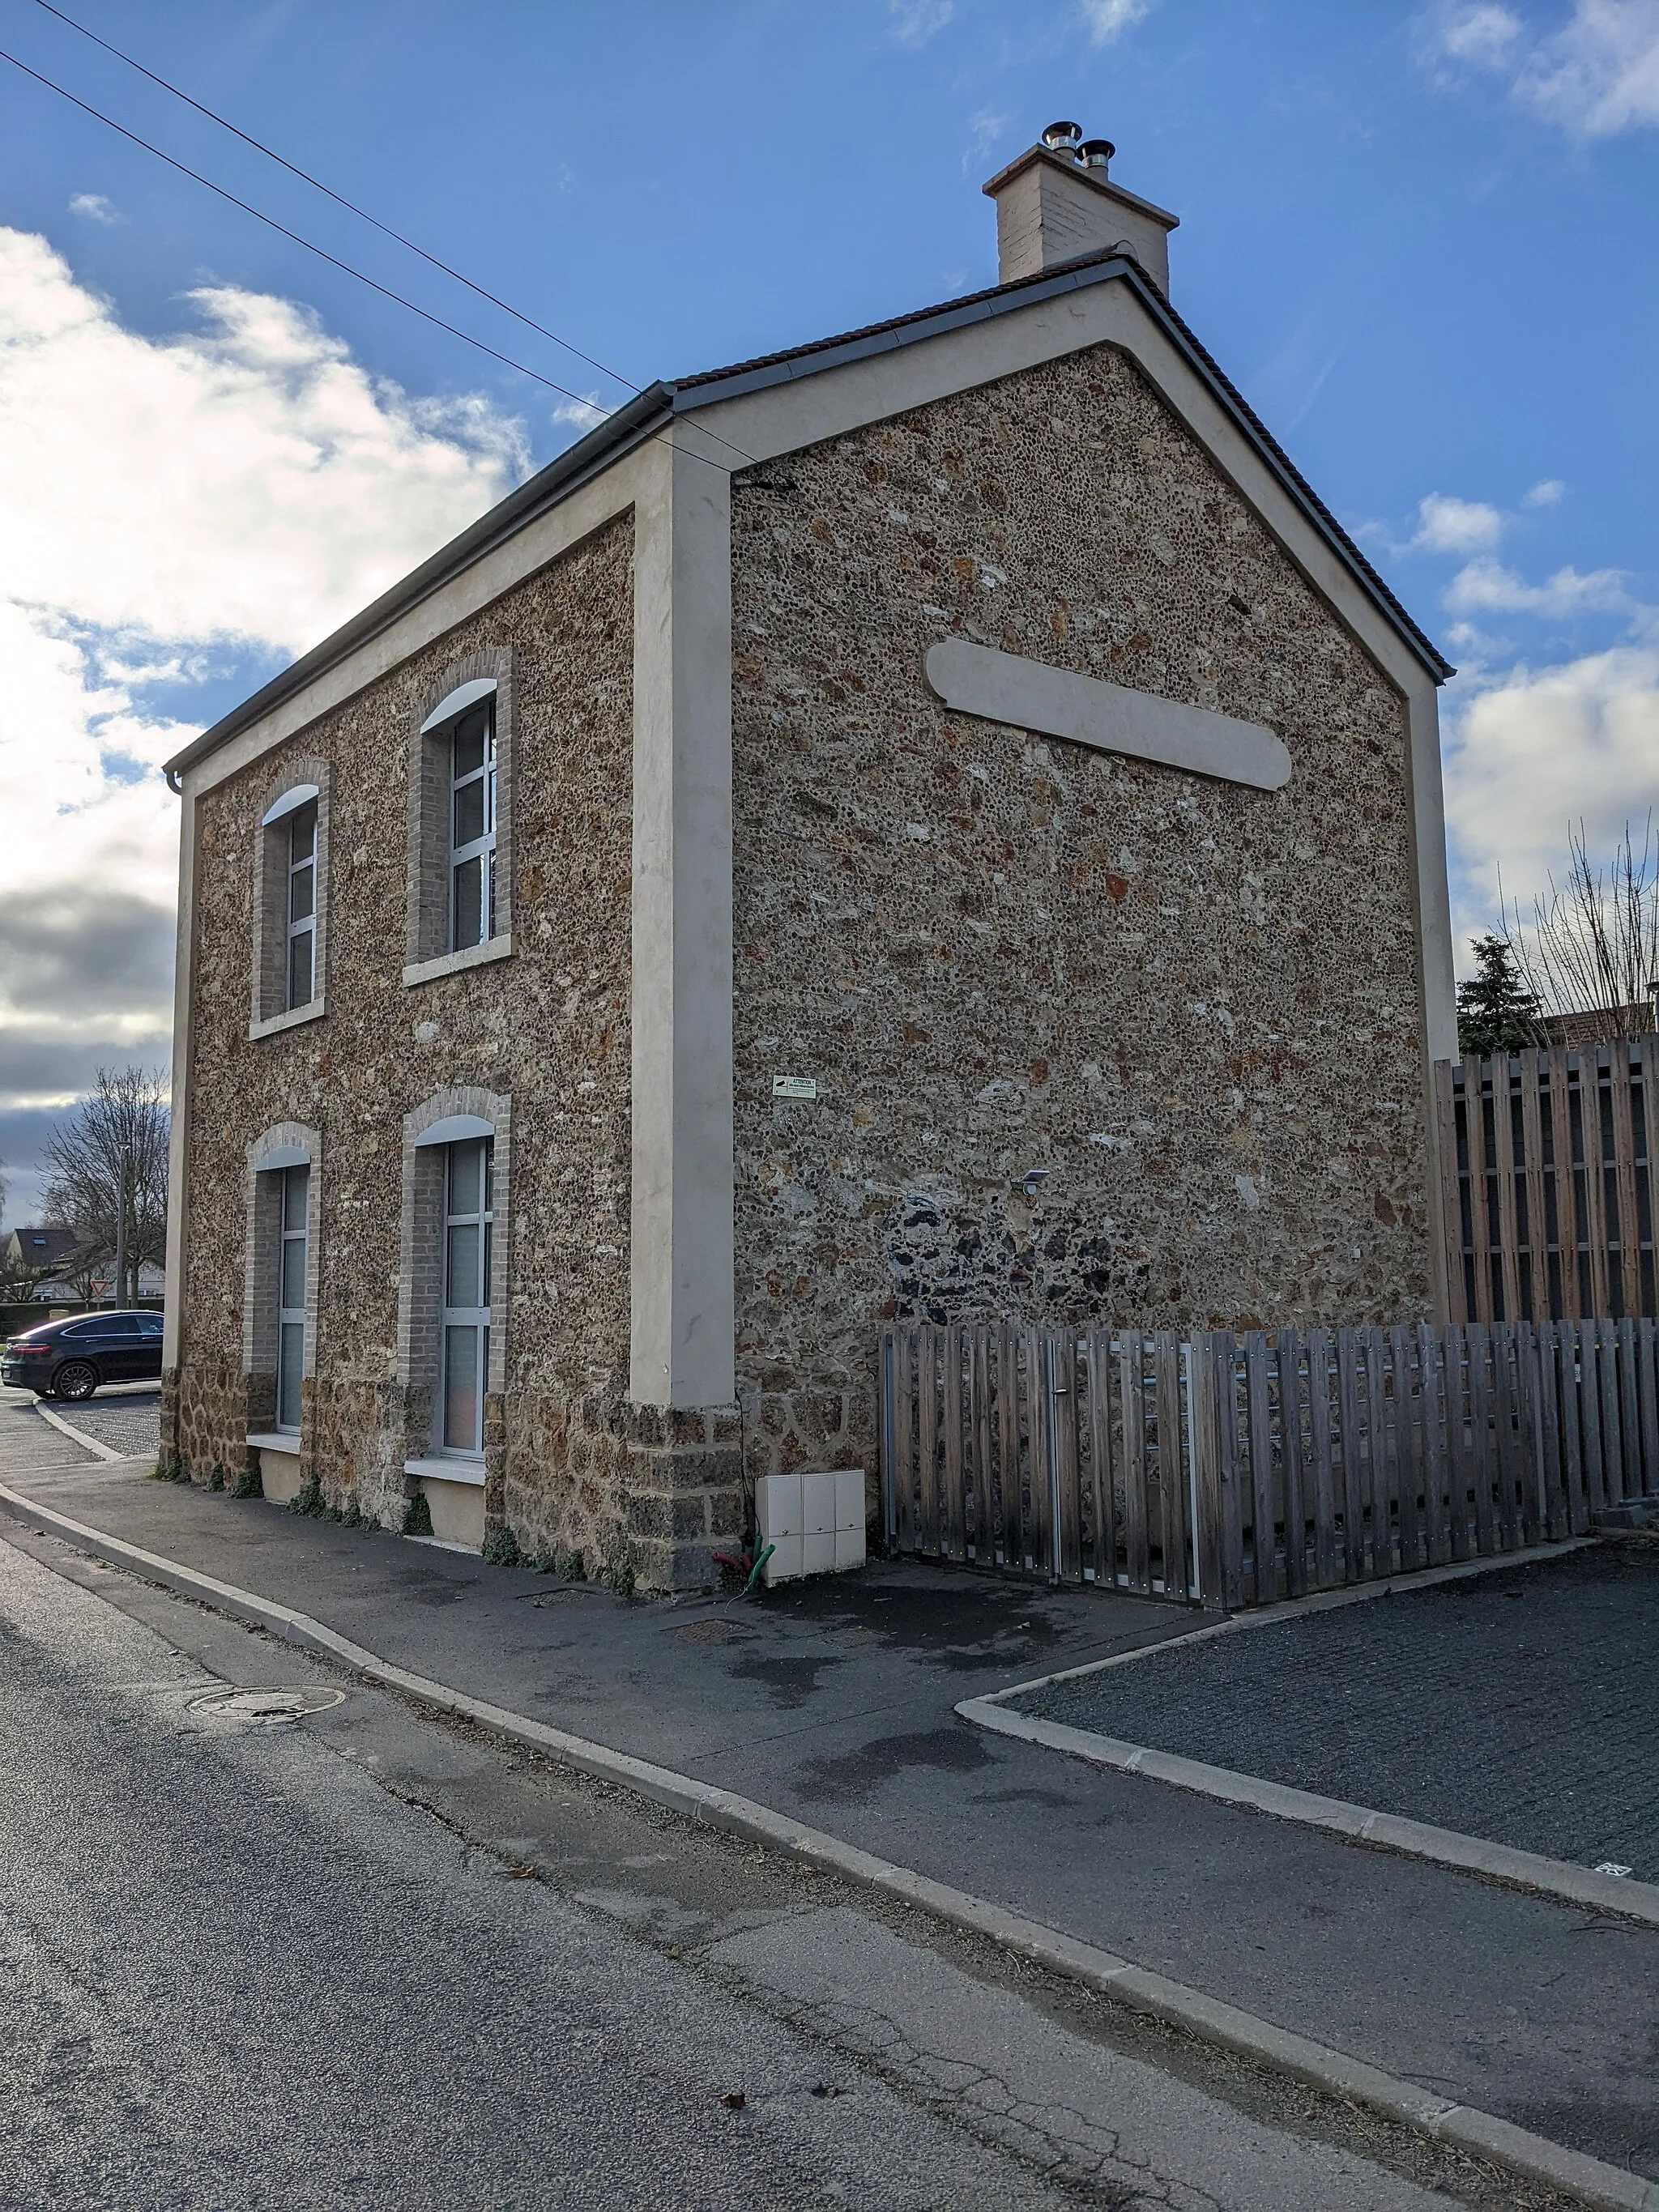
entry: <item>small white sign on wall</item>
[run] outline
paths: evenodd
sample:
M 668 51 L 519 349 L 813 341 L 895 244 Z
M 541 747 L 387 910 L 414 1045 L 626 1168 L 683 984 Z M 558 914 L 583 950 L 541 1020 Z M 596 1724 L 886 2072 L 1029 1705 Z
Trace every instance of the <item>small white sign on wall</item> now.
M 773 1097 L 816 1101 L 818 1094 L 817 1079 L 810 1077 L 777 1074 L 773 1077 Z

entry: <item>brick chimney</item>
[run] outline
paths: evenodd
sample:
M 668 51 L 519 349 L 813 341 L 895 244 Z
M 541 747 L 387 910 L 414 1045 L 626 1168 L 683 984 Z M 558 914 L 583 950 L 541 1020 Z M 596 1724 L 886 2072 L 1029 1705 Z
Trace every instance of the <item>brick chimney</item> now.
M 1005 284 L 1043 272 L 1079 257 L 1118 247 L 1134 259 L 1163 294 L 1169 291 L 1167 237 L 1179 218 L 1109 181 L 1107 170 L 1115 149 L 1106 139 L 1083 140 L 1078 125 L 1062 121 L 1050 125 L 1041 140 L 983 185 L 997 207 L 1000 283 Z

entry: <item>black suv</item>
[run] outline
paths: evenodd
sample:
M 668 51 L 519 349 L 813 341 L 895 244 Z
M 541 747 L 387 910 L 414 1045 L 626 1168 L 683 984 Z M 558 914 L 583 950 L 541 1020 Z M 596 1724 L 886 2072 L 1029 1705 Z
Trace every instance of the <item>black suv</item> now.
M 161 1372 L 163 1321 L 159 1312 L 110 1310 L 42 1323 L 7 1340 L 0 1352 L 0 1383 L 73 1401 L 88 1399 L 101 1384 L 160 1377 Z

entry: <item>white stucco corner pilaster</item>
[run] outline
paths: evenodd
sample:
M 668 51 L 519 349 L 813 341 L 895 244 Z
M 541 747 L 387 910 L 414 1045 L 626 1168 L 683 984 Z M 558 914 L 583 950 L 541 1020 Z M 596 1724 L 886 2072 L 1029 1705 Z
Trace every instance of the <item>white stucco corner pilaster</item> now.
M 732 1024 L 732 827 L 731 659 L 731 488 L 726 469 L 655 441 L 635 499 L 635 635 L 633 846 L 630 1397 L 637 1403 L 675 1408 L 730 1404 L 734 1392 L 734 1211 Z
M 188 785 L 181 799 L 179 896 L 175 950 L 175 982 L 170 1097 L 170 1131 L 164 1310 L 163 1365 L 169 1370 L 178 1365 L 180 1353 L 188 1189 L 188 1134 L 191 1021 L 194 935 L 193 898 L 197 858 L 197 807 Z

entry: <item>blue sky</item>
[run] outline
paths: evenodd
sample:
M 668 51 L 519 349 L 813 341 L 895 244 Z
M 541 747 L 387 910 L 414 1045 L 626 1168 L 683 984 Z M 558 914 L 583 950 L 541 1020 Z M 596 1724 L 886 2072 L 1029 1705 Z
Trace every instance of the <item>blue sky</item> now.
M 1525 897 L 1565 849 L 1567 817 L 1583 811 L 1594 844 L 1646 812 L 1659 782 L 1659 431 L 1652 365 L 1659 350 L 1659 0 L 1435 0 L 1428 6 L 1227 0 L 728 0 L 722 5 L 159 4 L 86 0 L 69 12 L 637 384 L 741 358 L 994 282 L 995 226 L 980 183 L 1059 115 L 1116 140 L 1115 178 L 1177 212 L 1171 296 L 1462 673 L 1444 698 L 1456 907 L 1466 928 L 1491 913 L 1495 867 Z M 171 748 L 575 434 L 580 410 L 342 276 L 0 64 L 0 652 L 27 673 L 0 706 L 0 801 L 25 828 L 30 864 L 0 901 L 0 1143 L 20 1218 L 41 1121 L 106 1058 L 165 1056 L 171 809 L 155 767 Z M 601 406 L 628 389 L 444 279 L 158 90 L 28 0 L 3 0 L 0 46 L 344 258 Z M 33 769 L 44 741 L 58 769 L 45 814 Z

